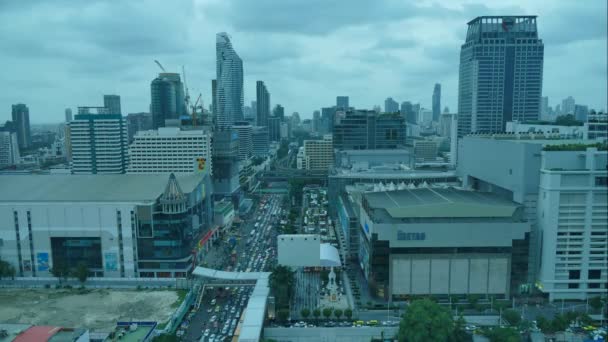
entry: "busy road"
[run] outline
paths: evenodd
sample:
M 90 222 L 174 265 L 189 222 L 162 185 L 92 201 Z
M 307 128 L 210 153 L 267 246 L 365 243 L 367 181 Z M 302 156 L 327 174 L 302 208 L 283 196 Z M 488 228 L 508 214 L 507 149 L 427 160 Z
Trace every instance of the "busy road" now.
M 282 195 L 266 195 L 261 198 L 251 216 L 252 218 L 242 223 L 225 229 L 222 239 L 215 244 L 203 261 L 208 267 L 212 267 L 226 271 L 251 272 L 269 271 L 276 265 L 276 224 L 281 214 L 281 207 Z M 205 286 L 197 299 L 200 305 L 189 313 L 178 331 L 178 335 L 182 341 L 231 341 L 235 335 L 238 335 L 243 313 L 252 290 L 252 286 L 247 285 L 235 286 L 226 287 L 220 286 Z

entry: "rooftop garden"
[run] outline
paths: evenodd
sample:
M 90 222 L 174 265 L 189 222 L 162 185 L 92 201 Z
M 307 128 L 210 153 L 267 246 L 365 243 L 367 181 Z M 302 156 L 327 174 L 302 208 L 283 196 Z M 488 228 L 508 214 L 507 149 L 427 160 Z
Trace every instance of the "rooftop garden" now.
M 589 144 L 579 143 L 577 144 L 569 144 L 551 145 L 547 145 L 543 147 L 543 151 L 584 151 L 588 148 L 592 148 L 594 147 L 601 151 L 608 151 L 608 144 L 604 143 L 599 143 Z

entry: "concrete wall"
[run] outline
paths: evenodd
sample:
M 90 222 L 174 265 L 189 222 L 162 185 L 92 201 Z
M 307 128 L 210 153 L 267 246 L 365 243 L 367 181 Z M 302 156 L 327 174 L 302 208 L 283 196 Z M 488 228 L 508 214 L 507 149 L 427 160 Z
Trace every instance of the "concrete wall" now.
M 384 338 L 391 338 L 396 335 L 398 331 L 398 327 L 357 327 L 359 328 L 347 327 L 323 328 L 318 327 L 316 328 L 265 328 L 263 334 L 264 339 L 273 339 L 279 342 L 369 342 L 373 337 L 380 338 L 384 332 Z
M 309 234 L 305 235 L 301 234 L 299 235 L 278 235 L 277 240 L 278 264 L 295 267 L 320 266 L 320 236 Z
M 508 294 L 510 278 L 510 256 L 503 254 L 481 255 L 460 255 L 392 255 L 390 263 L 390 274 L 392 294 L 397 295 L 459 294 Z

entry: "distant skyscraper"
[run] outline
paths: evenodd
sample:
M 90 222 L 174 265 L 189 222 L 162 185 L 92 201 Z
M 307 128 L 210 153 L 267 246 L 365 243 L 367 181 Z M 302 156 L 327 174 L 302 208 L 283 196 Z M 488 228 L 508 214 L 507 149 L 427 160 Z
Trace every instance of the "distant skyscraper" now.
M 78 113 L 70 124 L 72 167 L 72 174 L 110 174 L 125 173 L 128 155 L 127 128 L 126 122 L 120 114 L 109 114 L 109 110 L 104 107 L 78 107 Z
M 269 148 L 269 127 L 253 127 L 252 136 L 252 155 L 259 157 L 265 157 L 264 158 L 268 156 Z
M 283 122 L 285 114 L 284 111 L 284 107 L 279 104 L 278 104 L 274 107 L 273 112 L 273 116 L 279 118 L 281 122 L 282 120 Z
M 312 127 L 313 132 L 319 132 L 324 134 L 327 132 L 323 132 L 323 129 L 321 123 L 321 118 L 320 111 L 317 110 L 313 112 Z
M 547 96 L 543 96 L 542 98 L 541 96 L 541 118 L 544 119 L 549 119 L 550 114 L 549 109 L 549 103 L 548 105 L 549 100 Z
M 65 122 L 67 123 L 71 121 L 72 121 L 73 117 L 72 113 L 72 109 L 70 108 L 66 108 L 65 111 Z
M 219 129 L 229 129 L 235 121 L 243 121 L 243 116 L 244 91 L 243 84 L 243 64 L 241 59 L 233 48 L 228 33 L 222 32 L 216 35 L 216 49 L 217 95 L 217 119 L 216 124 Z
M 388 97 L 385 101 L 385 110 L 383 110 L 387 113 L 395 113 L 399 112 L 399 104 L 394 100 L 390 97 Z
M 269 118 L 269 140 L 272 141 L 276 142 L 281 140 L 280 130 L 281 124 L 281 119 L 278 117 L 273 117 Z
M 232 127 L 233 131 L 238 134 L 238 160 L 246 160 L 251 156 L 252 152 L 252 137 L 253 127 L 246 121 L 237 121 Z
M 562 114 L 574 114 L 575 112 L 575 100 L 572 96 L 568 96 L 566 99 L 562 100 L 562 103 L 561 108 Z
M 482 16 L 474 19 L 468 23 L 468 29 L 465 43 L 461 46 L 460 62 L 458 112 L 458 132 L 459 136 L 474 132 L 501 132 L 505 130 L 507 122 L 515 120 L 522 121 L 538 120 L 540 112 L 540 99 L 542 92 L 544 44 L 538 36 L 536 16 Z
M 214 79 L 212 81 L 212 106 L 211 111 L 213 116 L 215 117 L 217 114 L 217 81 L 218 80 Z
M 587 122 L 587 118 L 589 113 L 588 106 L 584 105 L 575 104 L 574 109 L 574 115 L 576 120 L 583 122 Z
M 336 99 L 336 107 L 341 109 L 346 110 L 349 108 L 349 97 L 347 96 L 337 96 Z
M 184 107 L 184 88 L 178 73 L 160 73 L 151 83 L 151 112 L 153 120 L 153 129 L 165 126 L 165 120 L 170 119 L 178 119 L 181 115 L 185 114 Z
M 140 131 L 152 130 L 153 126 L 151 113 L 140 112 L 142 113 L 129 113 L 126 117 L 127 126 L 128 140 L 129 144 L 132 144 L 135 134 Z
M 120 95 L 104 95 L 104 107 L 108 108 L 110 114 L 122 114 L 121 109 Z
M 403 116 L 407 123 L 416 124 L 417 122 L 417 112 L 415 112 L 412 103 L 408 101 L 406 101 L 401 103 L 401 115 Z
M 335 149 L 342 150 L 386 149 L 395 149 L 404 147 L 406 138 L 404 117 L 397 113 L 386 113 L 378 115 L 375 111 L 363 110 L 357 110 L 355 111 L 347 111 L 343 117 L 338 117 L 335 122 L 333 129 L 333 145 Z
M 29 108 L 24 104 L 16 104 L 12 106 L 12 121 L 15 126 L 18 140 L 18 144 L 20 149 L 28 149 L 31 145 L 31 133 L 29 115 Z
M 256 117 L 257 126 L 268 126 L 268 121 L 270 114 L 270 95 L 263 81 L 256 81 L 256 104 L 257 108 Z
M 434 89 L 432 99 L 432 120 L 436 122 L 440 121 L 439 120 L 439 117 L 441 113 L 441 84 L 437 83 L 436 83 L 434 87 Z

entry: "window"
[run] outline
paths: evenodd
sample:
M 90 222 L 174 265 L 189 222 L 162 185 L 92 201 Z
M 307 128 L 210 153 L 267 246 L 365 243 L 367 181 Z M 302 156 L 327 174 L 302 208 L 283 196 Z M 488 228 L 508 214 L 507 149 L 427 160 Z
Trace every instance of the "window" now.
M 599 177 L 595 177 L 595 186 L 602 186 L 607 187 L 608 185 L 608 177 L 606 176 L 603 176 Z

